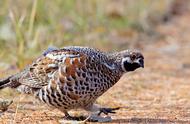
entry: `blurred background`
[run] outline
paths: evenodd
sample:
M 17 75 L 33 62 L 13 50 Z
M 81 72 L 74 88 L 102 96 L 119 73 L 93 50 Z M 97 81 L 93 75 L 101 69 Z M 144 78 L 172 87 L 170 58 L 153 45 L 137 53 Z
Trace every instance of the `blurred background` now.
M 129 0 L 90 0 L 92 1 L 84 0 L 53 0 L 55 1 L 47 0 L 30 0 L 26 1 L 20 0 L 1 0 L 0 5 L 0 59 L 1 57 L 0 66 L 4 68 L 11 64 L 19 68 L 23 68 L 26 63 L 39 55 L 50 46 L 63 47 L 69 45 L 80 45 L 94 47 L 107 51 L 111 51 L 120 49 L 135 48 L 139 49 L 138 45 L 142 43 L 143 35 L 149 35 L 157 38 L 162 37 L 156 29 L 157 24 L 168 22 L 172 16 L 186 10 L 188 6 L 186 0 L 161 0 L 157 1 L 153 0 L 141 0 L 137 1 Z
M 97 0 L 0 0 L 0 78 L 17 72 L 33 61 L 36 57 L 40 56 L 49 46 L 55 46 L 61 48 L 70 45 L 77 45 L 93 47 L 106 51 L 117 51 L 127 49 L 138 49 L 145 55 L 145 68 L 124 76 L 121 81 L 98 100 L 99 104 L 112 106 L 122 106 L 126 108 L 118 112 L 120 114 L 114 115 L 115 123 L 124 122 L 134 122 L 138 123 L 143 122 L 158 123 L 162 122 L 171 123 L 189 123 L 190 117 L 190 91 L 189 93 L 190 85 L 190 34 L 190 0 Z M 35 106 L 33 103 L 33 98 L 29 97 L 22 99 L 15 97 L 15 92 L 10 90 L 5 90 L 0 92 L 2 98 L 10 98 L 15 100 L 10 109 L 17 112 L 16 114 L 8 113 L 1 117 L 0 122 L 4 123 L 11 122 L 32 122 L 27 120 L 34 122 L 50 120 L 55 122 L 63 115 L 57 111 L 49 111 L 45 108 L 36 107 L 34 113 L 33 109 L 22 109 L 26 103 Z

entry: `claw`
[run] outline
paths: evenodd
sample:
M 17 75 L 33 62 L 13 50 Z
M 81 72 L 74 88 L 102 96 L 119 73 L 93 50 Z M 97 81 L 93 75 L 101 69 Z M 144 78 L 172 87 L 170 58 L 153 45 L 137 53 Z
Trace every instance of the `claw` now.
M 111 122 L 112 120 L 112 118 L 108 116 L 107 117 L 103 117 L 95 115 L 91 115 L 88 119 L 88 122 L 101 122 L 99 123 L 107 122 Z
M 78 121 L 85 120 L 87 118 L 83 116 L 76 117 L 72 116 L 70 116 L 66 111 L 64 118 L 66 120 L 74 120 Z
M 107 115 L 110 113 L 117 113 L 114 111 L 120 109 L 120 107 L 116 107 L 118 108 L 100 108 L 100 112 L 98 114 L 99 116 L 102 112 L 103 113 Z

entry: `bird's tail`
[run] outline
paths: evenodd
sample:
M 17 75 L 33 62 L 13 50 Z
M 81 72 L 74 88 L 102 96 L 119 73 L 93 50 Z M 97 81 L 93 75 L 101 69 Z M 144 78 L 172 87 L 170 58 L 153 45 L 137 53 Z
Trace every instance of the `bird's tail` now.
M 11 81 L 12 80 L 10 80 L 12 76 L 10 76 L 6 78 L 0 80 L 0 89 L 2 89 L 9 86 L 9 85 Z
M 8 78 L 0 79 L 0 89 L 2 89 L 8 87 L 14 88 L 14 87 L 18 86 L 18 83 L 16 79 L 15 80 L 15 75 L 11 75 L 13 76 L 6 77 Z

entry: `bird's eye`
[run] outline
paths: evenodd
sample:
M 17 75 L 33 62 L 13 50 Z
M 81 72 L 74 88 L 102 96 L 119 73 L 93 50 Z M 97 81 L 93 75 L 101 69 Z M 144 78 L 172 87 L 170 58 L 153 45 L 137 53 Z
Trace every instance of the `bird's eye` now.
M 136 55 L 134 54 L 131 55 L 131 60 L 135 60 L 136 59 Z

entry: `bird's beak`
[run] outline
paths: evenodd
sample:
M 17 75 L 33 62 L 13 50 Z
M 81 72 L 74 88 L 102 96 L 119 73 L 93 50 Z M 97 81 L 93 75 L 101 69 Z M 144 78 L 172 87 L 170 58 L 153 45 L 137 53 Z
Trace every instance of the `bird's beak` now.
M 139 65 L 142 66 L 140 67 L 144 68 L 144 63 L 143 63 Z
M 144 60 L 142 59 L 139 60 L 140 67 L 144 68 Z
M 141 58 L 137 60 L 136 63 L 138 63 L 140 67 L 144 68 L 144 59 Z

